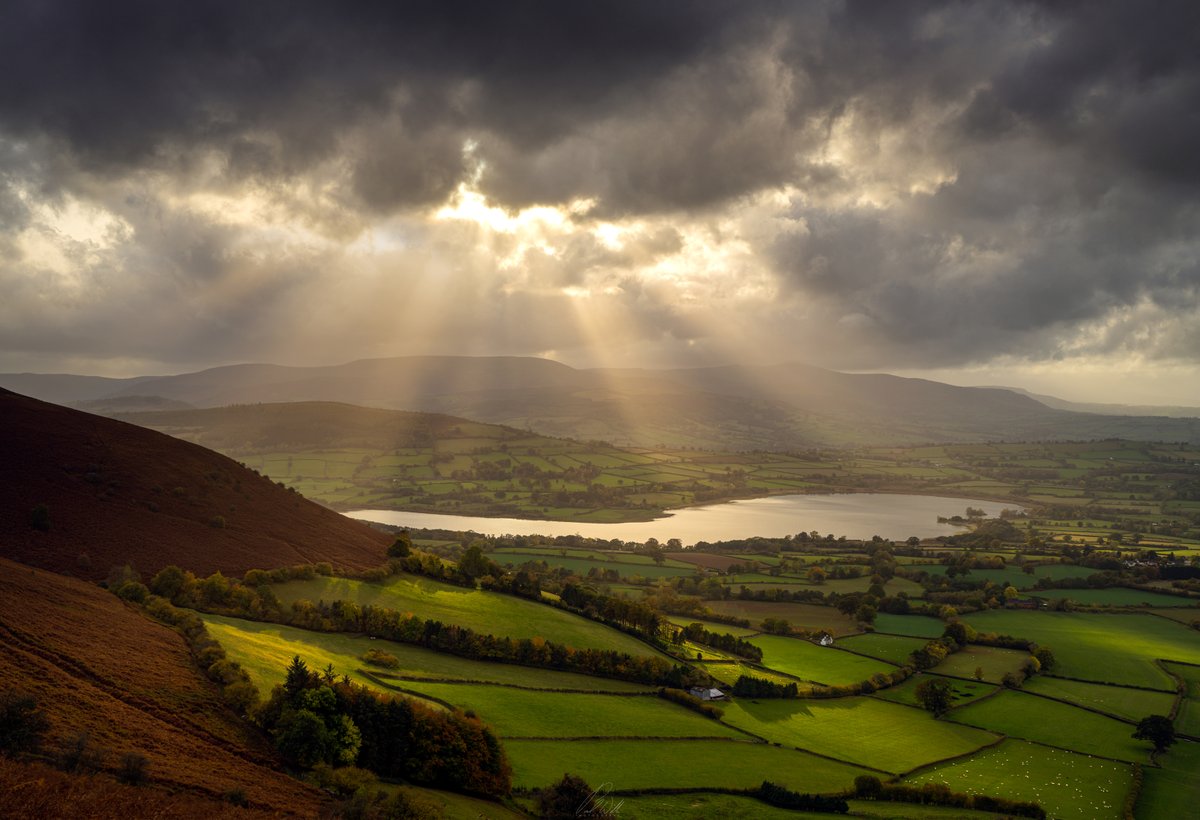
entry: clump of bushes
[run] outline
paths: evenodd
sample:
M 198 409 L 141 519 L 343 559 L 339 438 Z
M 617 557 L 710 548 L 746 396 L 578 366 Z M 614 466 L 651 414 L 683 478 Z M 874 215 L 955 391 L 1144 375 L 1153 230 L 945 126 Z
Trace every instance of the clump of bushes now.
M 860 775 L 855 780 L 855 796 L 864 799 L 942 806 L 975 810 L 984 812 L 1046 820 L 1046 811 L 1037 802 L 1019 801 L 983 795 L 971 795 L 952 791 L 944 784 L 928 783 L 918 786 L 882 782 L 879 778 L 871 775 Z
M 669 687 L 662 687 L 657 691 L 660 697 L 683 706 L 711 718 L 719 720 L 724 714 L 723 710 L 692 695 L 688 692 L 680 689 Z
M 376 666 L 389 669 L 395 669 L 400 667 L 400 660 L 394 655 L 385 651 L 377 649 L 368 649 L 361 657 L 364 662 Z
M 33 754 L 38 752 L 45 734 L 49 728 L 49 721 L 44 712 L 38 707 L 36 699 L 32 695 L 11 691 L 0 692 L 0 754 L 14 757 L 24 754 Z

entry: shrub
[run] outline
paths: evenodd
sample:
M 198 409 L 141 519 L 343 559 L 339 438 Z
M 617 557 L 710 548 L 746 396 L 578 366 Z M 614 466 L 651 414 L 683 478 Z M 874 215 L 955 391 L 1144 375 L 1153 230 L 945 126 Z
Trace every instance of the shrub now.
M 216 529 L 222 529 L 226 527 L 226 519 L 220 515 L 214 515 L 209 520 L 209 526 Z
M 89 735 L 85 732 L 76 735 L 67 741 L 58 756 L 58 765 L 65 771 L 90 773 L 98 771 L 102 768 L 105 755 L 104 750 L 91 743 Z
M 369 649 L 361 656 L 363 661 L 369 664 L 385 668 L 392 669 L 400 667 L 400 660 L 394 655 L 385 651 L 376 649 Z
M 116 775 L 119 781 L 128 785 L 136 786 L 141 784 L 146 780 L 147 759 L 141 754 L 130 752 L 123 755 Z
M 8 691 L 0 693 L 0 753 L 13 756 L 25 753 L 36 753 L 46 732 L 49 728 L 49 722 L 44 712 L 38 709 L 36 699 L 30 695 Z

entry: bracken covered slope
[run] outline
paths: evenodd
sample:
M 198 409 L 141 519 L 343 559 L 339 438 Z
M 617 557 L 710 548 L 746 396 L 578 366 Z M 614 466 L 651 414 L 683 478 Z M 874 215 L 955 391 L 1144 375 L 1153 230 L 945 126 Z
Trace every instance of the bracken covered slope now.
M 344 568 L 359 569 L 381 564 L 388 539 L 383 534 L 308 501 L 219 454 L 154 431 L 0 390 L 0 557 L 99 581 L 114 567 L 128 563 L 147 576 L 172 563 L 205 575 L 218 571 L 240 575 L 244 570 L 325 561 Z M 37 528 L 30 512 L 43 504 L 48 511 L 48 529 Z
M 279 771 L 280 761 L 263 737 L 223 705 L 215 688 L 196 668 L 181 635 L 146 618 L 98 586 L 0 559 L 0 691 L 15 690 L 35 696 L 51 724 L 48 746 L 51 750 L 81 733 L 87 733 L 90 744 L 107 751 L 105 768 L 115 768 L 125 753 L 145 755 L 150 786 L 213 799 L 240 790 L 253 807 L 274 813 L 312 816 L 319 812 L 320 794 Z M 54 788 L 62 788 L 62 800 L 78 790 L 81 801 L 95 789 L 64 782 Z M 0 794 L 0 812 L 5 801 L 21 796 Z M 53 790 L 39 799 L 54 801 Z

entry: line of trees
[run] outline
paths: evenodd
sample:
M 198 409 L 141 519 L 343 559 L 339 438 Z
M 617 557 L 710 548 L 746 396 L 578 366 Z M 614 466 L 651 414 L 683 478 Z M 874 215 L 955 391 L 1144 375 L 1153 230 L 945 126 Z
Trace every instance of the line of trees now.
M 763 654 L 761 648 L 746 640 L 728 633 L 718 633 L 707 630 L 702 624 L 694 622 L 680 629 L 676 634 L 681 639 L 711 647 L 748 659 L 754 662 L 761 662 Z
M 493 797 L 507 794 L 511 787 L 511 769 L 498 739 L 482 721 L 457 711 L 436 711 L 412 699 L 379 695 L 333 672 L 332 666 L 320 673 L 310 670 L 298 655 L 288 667 L 285 683 L 277 686 L 258 713 L 259 722 L 275 740 L 276 747 L 288 762 L 306 769 L 322 764 L 359 766 L 384 777 L 408 780 L 418 784 Z

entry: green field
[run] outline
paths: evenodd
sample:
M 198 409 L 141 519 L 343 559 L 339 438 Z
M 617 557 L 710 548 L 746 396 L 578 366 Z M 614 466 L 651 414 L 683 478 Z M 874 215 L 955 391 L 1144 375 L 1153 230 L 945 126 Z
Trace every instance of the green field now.
M 970 752 L 994 741 L 996 736 L 988 732 L 944 721 L 937 721 L 922 710 L 867 697 L 852 697 L 827 700 L 761 700 L 756 702 L 742 698 L 725 705 L 725 721 L 769 740 L 891 773 L 902 773 L 933 761 Z
M 828 685 L 848 684 L 864 680 L 877 673 L 887 673 L 895 670 L 894 665 L 840 650 L 835 647 L 822 647 L 808 640 L 770 635 L 758 635 L 749 641 L 763 650 L 762 665 L 774 670 L 806 680 Z
M 945 784 L 955 791 L 999 796 L 1040 803 L 1052 818 L 1063 820 L 1116 820 L 1121 817 L 1124 801 L 1132 780 L 1131 768 L 1126 764 L 1010 739 L 962 760 L 948 762 L 923 771 L 908 779 L 914 786 L 928 782 Z
M 744 735 L 717 721 L 656 696 L 538 692 L 489 685 L 411 682 L 402 683 L 403 689 L 477 713 L 503 738 L 681 737 L 742 739 Z
M 1022 651 L 975 645 L 971 645 L 950 655 L 936 667 L 936 673 L 975 680 L 976 670 L 982 670 L 981 680 L 993 683 L 1000 683 L 1005 673 L 1018 671 L 1029 659 L 1029 654 Z
M 1176 731 L 1195 737 L 1200 737 L 1200 667 L 1181 664 L 1169 664 L 1170 670 L 1181 677 L 1184 681 L 1185 687 L 1185 697 L 1181 704 L 1179 713 L 1176 719 Z M 1165 709 L 1152 713 L 1157 714 L 1169 714 Z
M 472 660 L 413 646 L 340 633 L 313 632 L 286 626 L 204 614 L 203 618 L 210 633 L 225 649 L 229 657 L 244 667 L 265 697 L 274 685 L 283 681 L 286 667 L 295 655 L 300 655 L 311 668 L 323 668 L 332 663 L 336 671 L 378 690 L 384 688 L 356 671 L 365 670 L 373 675 L 389 675 L 389 679 L 409 677 L 419 679 L 480 681 L 541 689 L 567 689 L 610 692 L 646 692 L 651 688 L 625 682 L 567 672 Z M 382 650 L 396 657 L 401 664 L 397 669 L 384 669 L 364 663 L 360 657 L 369 649 Z
M 1174 622 L 1156 616 L 1133 614 L 1098 614 L 994 610 L 969 615 L 965 619 L 978 630 L 1003 633 L 1033 640 L 1052 649 L 1058 662 L 1053 674 L 1099 682 L 1106 682 L 1166 690 L 1174 689 L 1174 681 L 1154 665 L 1155 658 L 1200 663 L 1200 633 Z
M 963 579 L 969 581 L 990 581 L 994 584 L 1002 586 L 1010 584 L 1019 590 L 1032 589 L 1040 578 L 1046 578 L 1057 581 L 1067 578 L 1086 578 L 1097 571 L 1093 569 L 1069 564 L 1043 564 L 1035 566 L 1032 574 L 1026 573 L 1020 566 L 1010 566 L 1003 569 L 972 569 Z M 944 575 L 949 566 L 936 564 L 922 564 L 904 567 L 908 571 L 924 570 L 932 575 Z
M 997 686 L 987 683 L 961 680 L 954 678 L 946 678 L 928 673 L 914 676 L 901 684 L 878 691 L 875 696 L 887 700 L 912 706 L 919 706 L 915 693 L 916 687 L 924 680 L 931 678 L 943 680 L 951 685 L 954 698 L 953 705 L 960 706 L 972 702 L 994 691 Z
M 863 769 L 792 750 L 759 743 L 713 740 L 690 741 L 607 740 L 583 741 L 506 740 L 504 744 L 513 768 L 513 786 L 518 787 L 539 787 L 558 781 L 565 772 L 577 773 L 594 787 L 605 784 L 616 790 L 659 788 L 753 788 L 768 780 L 800 791 L 833 792 L 852 787 L 854 778 L 865 773 Z
M 1044 598 L 1049 600 L 1066 599 L 1087 605 L 1120 607 L 1121 606 L 1140 606 L 1196 608 L 1198 600 L 1140 590 L 1116 587 L 1101 589 L 1057 589 L 1037 590 L 1030 593 L 1033 597 Z M 1196 610 L 1195 616 L 1200 618 L 1200 610 Z
M 544 561 L 550 566 L 564 567 L 581 576 L 586 576 L 593 569 L 601 573 L 610 570 L 617 572 L 619 577 L 624 578 L 639 576 L 649 579 L 655 579 L 667 577 L 690 576 L 695 574 L 695 568 L 685 564 L 678 566 L 656 566 L 652 563 L 639 563 L 602 559 L 593 559 L 569 557 L 562 557 L 554 553 L 547 552 L 543 554 L 507 554 L 495 553 L 490 556 L 498 563 L 512 567 L 519 566 L 529 561 Z
M 579 648 L 609 649 L 636 655 L 658 655 L 654 649 L 630 636 L 593 621 L 553 607 L 499 593 L 469 589 L 413 576 L 401 576 L 377 584 L 342 578 L 319 577 L 274 585 L 272 589 L 282 602 L 289 603 L 302 599 L 314 602 L 340 600 L 392 609 L 425 618 L 466 627 L 480 633 L 517 638 L 541 637 L 549 641 Z
M 1025 682 L 1022 688 L 1026 691 L 1045 695 L 1092 708 L 1123 718 L 1135 721 L 1152 714 L 1169 714 L 1174 700 L 1174 694 L 1063 679 L 1045 675 L 1037 675 Z
M 745 663 L 705 663 L 694 664 L 728 687 L 732 687 L 740 676 L 745 675 L 767 680 L 784 685 L 796 682 L 793 678 L 784 675 L 776 674 L 768 670 L 757 668 Z
M 617 808 L 617 817 L 629 820 L 742 820 L 749 817 L 764 820 L 827 820 L 847 815 L 807 812 L 776 808 L 753 798 L 734 795 L 706 793 L 691 793 L 678 795 L 615 796 L 607 805 Z M 858 800 L 850 800 L 850 817 L 886 820 L 995 820 L 994 814 L 942 807 Z
M 666 619 L 678 626 L 687 626 L 693 623 L 699 623 L 708 631 L 719 634 L 731 634 L 738 637 L 746 637 L 758 634 L 759 630 L 744 628 L 718 622 L 676 615 L 669 615 Z
M 940 620 L 930 617 L 915 615 L 896 615 L 882 612 L 877 615 L 873 625 L 876 632 L 930 638 L 940 637 L 944 632 L 946 624 Z
M 1144 785 L 1136 807 L 1135 815 L 1140 820 L 1174 820 L 1196 816 L 1200 798 L 1200 742 L 1179 740 L 1159 760 L 1161 768 L 1146 767 L 1144 771 Z
M 834 608 L 802 603 L 780 603 L 731 599 L 705 602 L 713 612 L 748 619 L 754 627 L 767 618 L 785 619 L 793 628 L 815 631 L 824 630 L 835 636 L 852 634 L 860 631 L 856 620 L 844 615 Z
M 1147 761 L 1148 745 L 1131 738 L 1133 727 L 1124 722 L 1055 701 L 1016 691 L 1009 690 L 950 712 L 948 719 L 1014 737 L 1074 751 L 1132 762 Z
M 858 653 L 898 664 L 904 664 L 911 653 L 925 645 L 927 641 L 923 638 L 906 637 L 868 633 L 841 639 L 837 642 L 837 646 Z

